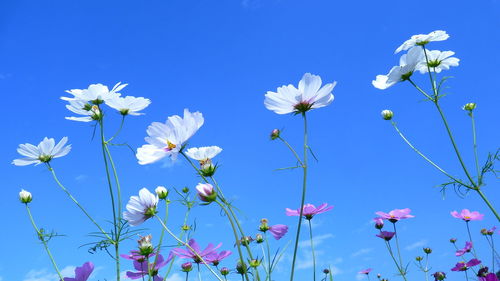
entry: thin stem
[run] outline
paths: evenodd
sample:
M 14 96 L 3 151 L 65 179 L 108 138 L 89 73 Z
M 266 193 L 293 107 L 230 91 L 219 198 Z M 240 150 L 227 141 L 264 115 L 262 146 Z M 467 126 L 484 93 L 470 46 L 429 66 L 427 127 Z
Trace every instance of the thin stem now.
M 267 232 L 264 232 L 264 236 L 266 244 L 268 261 L 268 273 L 269 281 L 272 281 L 271 275 L 272 273 L 272 264 L 271 257 L 270 248 L 268 240 Z
M 238 251 L 239 256 L 241 261 L 243 262 L 244 260 L 240 245 L 241 243 L 239 239 L 237 231 L 233 221 L 228 211 L 223 204 L 216 200 L 215 202 L 223 209 L 230 223 L 233 230 L 234 237 L 236 242 L 236 244 Z M 249 281 L 249 278 L 247 273 L 245 271 L 245 277 L 247 281 Z
M 201 273 L 199 265 L 199 263 L 197 263 L 198 278 L 199 281 L 202 281 L 201 277 Z
M 493 206 L 482 191 L 480 189 L 476 189 L 476 191 L 487 205 L 494 214 L 499 222 L 500 222 L 500 215 Z
M 119 129 L 117 131 L 110 139 L 106 141 L 106 144 L 111 142 L 114 138 L 118 136 L 122 129 L 124 124 L 125 118 L 126 115 L 122 115 L 122 118 Z
M 111 177 L 109 169 L 107 156 L 106 152 L 107 148 L 106 143 L 104 132 L 104 123 L 102 119 L 99 121 L 100 127 L 101 143 L 104 163 L 110 195 L 112 208 L 113 217 L 114 235 L 114 240 L 116 268 L 117 281 L 120 281 L 121 276 L 120 271 L 119 245 L 119 241 L 118 224 L 120 221 L 121 214 L 119 213 L 117 217 L 116 211 L 115 200 L 113 192 L 113 187 L 111 181 Z M 115 172 L 115 177 L 117 180 L 116 173 L 116 169 Z M 121 203 L 118 207 L 121 208 Z
M 186 281 L 188 281 L 189 272 L 186 272 Z
M 425 280 L 428 281 L 428 274 L 429 270 L 428 268 L 429 254 L 426 253 L 426 260 L 424 274 L 425 272 Z
M 39 239 L 42 243 L 50 259 L 52 264 L 60 279 L 61 280 L 65 279 L 64 278 L 61 273 L 49 248 L 48 245 L 47 241 L 45 239 L 44 235 L 39 229 L 36 225 L 32 215 L 29 207 L 28 204 L 24 204 L 26 205 L 26 209 L 32 225 L 36 232 Z
M 384 239 L 386 246 L 390 255 L 396 266 L 398 271 L 405 281 L 407 280 L 401 264 L 401 268 L 395 257 L 389 242 Z
M 422 45 L 423 50 L 424 52 L 427 68 L 429 76 L 433 91 L 435 99 L 438 95 L 436 87 L 435 80 L 432 75 L 430 68 L 429 63 L 427 52 L 427 51 L 424 45 Z M 435 67 L 434 70 L 435 72 Z
M 113 173 L 116 184 L 117 191 L 118 207 L 118 220 L 122 219 L 121 218 L 122 212 L 122 204 L 121 191 L 121 187 L 117 173 L 117 171 L 112 157 L 108 146 L 106 143 L 104 146 L 106 153 L 109 159 Z
M 436 164 L 421 152 L 407 139 L 397 126 L 395 122 L 391 120 L 391 123 L 397 132 L 400 136 L 407 144 L 411 148 L 419 155 L 425 160 L 441 172 L 451 179 L 467 187 L 469 187 L 469 186 L 465 184 L 460 180 L 454 177 L 448 173 L 446 171 Z
M 207 263 L 189 244 L 185 242 L 180 239 L 165 225 L 161 219 L 161 218 L 156 215 L 155 216 L 158 220 L 162 226 L 167 232 L 170 235 L 179 243 L 186 247 L 193 253 L 196 255 L 197 259 L 199 259 L 206 267 L 219 281 L 223 281 L 218 275 Z
M 163 240 L 164 234 L 165 234 L 165 230 L 162 228 L 156 251 L 157 251 L 154 262 L 152 267 L 155 268 L 157 263 L 158 257 L 159 256 Z M 166 197 L 164 200 L 165 202 L 165 216 L 163 220 L 163 221 L 166 226 L 167 222 L 169 213 L 169 201 Z M 152 280 L 152 276 L 150 276 L 148 280 L 150 281 Z
M 87 217 L 101 232 L 108 239 L 112 241 L 113 241 L 111 237 L 102 228 L 79 203 L 66 188 L 62 184 L 57 177 L 57 176 L 54 169 L 53 169 L 49 163 L 46 163 L 49 170 L 51 172 L 54 179 L 57 184 L 68 196 L 81 210 Z
M 303 112 L 304 128 L 304 146 L 303 148 L 304 152 L 302 164 L 303 172 L 303 179 L 302 192 L 300 208 L 300 212 L 298 220 L 298 226 L 296 234 L 294 250 L 291 269 L 290 281 L 293 281 L 295 266 L 296 258 L 298 249 L 298 245 L 300 236 L 301 224 L 302 226 L 303 207 L 305 202 L 306 191 L 307 185 L 307 171 L 308 165 L 307 167 L 308 161 L 307 163 L 308 150 L 307 152 L 308 145 L 307 122 L 306 114 Z
M 469 221 L 464 221 L 466 222 L 467 232 L 468 232 L 469 240 L 472 244 L 472 249 L 474 257 L 477 258 L 477 254 L 475 250 L 475 246 L 473 242 L 471 232 L 470 233 Z
M 163 279 L 166 280 L 171 271 L 172 268 L 176 258 L 176 256 L 173 256 L 172 260 L 170 262 L 169 267 Z M 184 218 L 183 226 L 187 224 L 188 219 L 191 208 L 189 207 L 188 207 L 186 212 Z M 187 231 L 182 228 L 181 231 L 181 233 L 178 238 L 182 240 L 184 235 Z M 183 244 L 178 244 L 181 245 Z M 165 224 L 166 226 L 166 223 Z
M 472 126 L 473 143 L 473 147 L 475 162 L 476 170 L 477 174 L 478 184 L 480 187 L 481 183 L 481 175 L 479 165 L 478 155 L 477 148 L 477 138 L 475 122 L 474 116 L 472 111 L 471 110 L 470 114 Z
M 464 271 L 466 278 L 467 281 L 469 280 L 467 272 L 467 270 Z
M 407 80 L 421 93 L 428 99 L 432 101 L 434 101 L 434 98 L 432 97 L 428 94 L 422 89 L 417 85 L 410 79 Z
M 309 230 L 311 246 L 313 262 L 313 280 L 315 281 L 316 279 L 316 260 L 314 246 L 313 239 L 312 228 L 311 221 L 309 218 L 308 222 L 309 226 Z
M 297 160 L 300 164 L 302 167 L 303 165 L 302 160 L 300 158 L 297 153 L 289 143 L 284 139 L 280 136 L 278 136 L 278 139 L 282 141 L 289 149 L 293 154 Z
M 404 276 L 406 273 L 407 272 L 403 271 L 403 263 L 400 251 L 399 243 L 398 238 L 398 234 L 396 228 L 396 224 L 397 223 L 393 222 L 393 228 L 395 233 L 396 247 L 398 254 L 399 261 L 401 266 L 402 274 L 404 273 Z

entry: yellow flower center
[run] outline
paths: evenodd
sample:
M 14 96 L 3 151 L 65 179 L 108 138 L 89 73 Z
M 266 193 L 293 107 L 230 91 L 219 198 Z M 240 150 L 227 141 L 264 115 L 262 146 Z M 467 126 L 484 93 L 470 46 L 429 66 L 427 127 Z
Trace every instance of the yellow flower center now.
M 168 140 L 167 141 L 167 147 L 165 148 L 167 151 L 171 151 L 172 149 L 176 148 L 176 145 L 172 143 Z

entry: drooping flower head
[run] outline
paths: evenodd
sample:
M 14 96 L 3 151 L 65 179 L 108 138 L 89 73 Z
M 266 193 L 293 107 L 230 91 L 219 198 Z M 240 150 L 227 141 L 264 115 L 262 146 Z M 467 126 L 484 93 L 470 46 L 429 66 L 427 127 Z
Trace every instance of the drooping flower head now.
M 202 263 L 202 258 L 206 262 L 208 261 L 204 258 L 208 257 L 206 256 L 217 254 L 216 250 L 221 247 L 222 243 L 220 243 L 215 247 L 211 242 L 203 251 L 194 239 L 190 239 L 188 243 L 192 250 L 186 247 L 186 249 L 178 248 L 174 248 L 172 251 L 173 254 L 181 258 L 192 259 L 196 263 Z
M 452 57 L 455 53 L 452 51 L 426 50 L 427 58 L 427 62 L 424 58 L 417 68 L 421 73 L 427 73 L 429 69 L 434 72 L 439 73 L 443 70 L 448 70 L 452 66 L 458 66 L 460 61 L 457 57 Z
M 393 237 L 395 234 L 395 232 L 386 231 L 382 231 L 378 234 L 376 234 L 376 236 L 381 238 L 387 241 L 390 241 Z
M 391 69 L 387 75 L 377 75 L 375 80 L 372 81 L 372 85 L 376 88 L 384 90 L 390 87 L 399 82 L 407 81 L 420 64 L 424 58 L 424 53 L 421 47 L 414 47 L 408 51 L 408 53 L 401 56 L 399 66 L 395 66 Z
M 145 114 L 138 112 L 149 106 L 151 102 L 150 100 L 142 97 L 125 96 L 127 97 L 114 96 L 106 101 L 106 105 L 120 112 L 120 114 L 124 116 L 127 115 L 132 115 L 136 116 Z
M 93 271 L 94 270 L 94 266 L 92 262 L 86 262 L 80 267 L 76 267 L 75 272 L 75 276 L 74 278 L 70 277 L 66 277 L 62 280 L 67 281 L 87 281 L 89 277 Z
M 322 204 L 316 208 L 314 205 L 310 204 L 305 204 L 302 209 L 302 216 L 308 220 L 311 220 L 315 215 L 326 212 L 334 208 L 332 207 L 334 206 L 328 206 L 328 203 L 324 203 Z M 288 208 L 286 208 L 286 215 L 289 216 L 300 216 L 300 208 L 296 210 L 292 210 Z
M 379 211 L 375 213 L 380 217 L 380 218 L 384 220 L 388 220 L 393 223 L 394 223 L 402 219 L 413 218 L 414 216 L 409 214 L 411 211 L 411 209 L 407 208 L 403 209 L 395 209 L 389 212 L 390 213 L 386 213 Z
M 155 195 L 145 188 L 142 188 L 139 192 L 139 196 L 131 196 L 129 201 L 126 206 L 127 211 L 123 212 L 123 218 L 128 221 L 131 226 L 136 226 L 142 224 L 146 220 L 150 218 L 156 214 L 156 209 L 159 199 L 157 195 Z
M 480 214 L 478 211 L 474 211 L 472 212 L 467 209 L 463 209 L 459 214 L 457 211 L 453 211 L 450 213 L 453 217 L 461 219 L 467 222 L 469 221 L 482 220 L 484 216 L 484 214 Z
M 160 253 L 156 259 L 156 263 L 148 263 L 148 260 L 140 261 L 134 260 L 133 265 L 136 272 L 128 271 L 126 272 L 126 276 L 131 279 L 137 279 L 142 278 L 145 276 L 149 276 L 153 277 L 153 281 L 163 281 L 164 279 L 158 274 L 160 269 L 170 262 L 173 257 L 174 256 L 170 254 L 166 260 Z
M 364 274 L 368 275 L 372 270 L 372 268 L 369 268 L 362 270 L 357 273 L 359 274 Z
M 71 145 L 66 145 L 68 138 L 63 137 L 56 146 L 53 138 L 48 138 L 46 137 L 36 146 L 28 143 L 24 144 L 20 144 L 17 150 L 18 153 L 26 158 L 22 158 L 13 160 L 12 164 L 19 166 L 24 166 L 32 164 L 38 165 L 38 164 L 50 162 L 52 159 L 62 157 L 68 154 L 71 149 Z
M 183 118 L 177 115 L 168 117 L 166 123 L 154 122 L 148 127 L 147 131 L 148 137 L 144 138 L 148 144 L 143 145 L 142 147 L 138 148 L 136 156 L 139 160 L 139 164 L 143 165 L 153 163 L 167 156 L 174 160 L 177 158 L 178 154 L 185 144 L 197 131 L 203 124 L 204 120 L 202 114 L 199 112 L 190 113 L 188 109 L 185 109 Z
M 222 148 L 215 146 L 208 146 L 210 147 L 191 148 L 187 149 L 185 153 L 187 156 L 195 160 L 199 161 L 200 166 L 200 170 L 204 177 L 208 177 L 212 176 L 215 172 L 218 167 L 212 163 L 212 159 L 219 154 L 222 150 Z
M 396 49 L 395 53 L 409 49 L 416 46 L 424 46 L 430 42 L 437 41 L 443 41 L 449 38 L 449 36 L 446 32 L 446 31 L 441 30 L 437 30 L 427 34 L 423 34 L 413 35 L 410 39 L 406 40 L 403 44 Z
M 331 93 L 337 82 L 327 84 L 321 87 L 322 81 L 319 76 L 308 73 L 305 73 L 299 83 L 298 88 L 292 85 L 279 87 L 276 92 L 268 91 L 265 97 L 264 103 L 266 108 L 278 114 L 287 114 L 289 113 L 302 114 L 310 110 L 327 106 L 333 101 L 334 97 Z
M 467 262 L 463 262 L 463 261 L 457 263 L 451 270 L 454 271 L 465 271 L 469 269 L 470 267 L 475 266 L 481 263 L 481 261 L 477 259 L 474 258 Z
M 465 254 L 466 253 L 470 252 L 473 246 L 471 241 L 466 241 L 465 246 L 465 247 L 456 251 L 455 255 L 457 256 L 461 256 Z

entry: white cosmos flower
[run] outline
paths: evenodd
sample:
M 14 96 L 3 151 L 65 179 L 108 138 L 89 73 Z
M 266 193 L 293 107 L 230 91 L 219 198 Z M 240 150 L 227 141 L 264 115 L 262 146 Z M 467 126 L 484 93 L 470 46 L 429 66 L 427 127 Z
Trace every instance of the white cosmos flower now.
M 142 97 L 138 97 L 128 96 L 124 97 L 116 96 L 109 99 L 104 103 L 112 108 L 116 109 L 123 115 L 142 115 L 145 113 L 138 113 L 147 107 L 151 102 L 150 100 Z
M 156 207 L 158 203 L 159 199 L 157 195 L 155 195 L 145 188 L 142 188 L 139 192 L 139 196 L 131 196 L 129 201 L 126 206 L 127 211 L 123 212 L 123 218 L 128 221 L 131 226 L 136 226 L 142 224 L 146 220 L 150 218 L 156 214 Z
M 102 84 L 92 84 L 86 89 L 77 89 L 67 90 L 66 92 L 73 95 L 73 97 L 61 97 L 62 100 L 70 101 L 73 100 L 81 100 L 85 102 L 90 102 L 95 104 L 99 104 L 113 98 L 122 95 L 118 92 L 129 84 L 122 84 L 119 82 L 113 87 L 111 91 L 108 88 L 108 87 Z
M 441 30 L 437 30 L 427 34 L 422 34 L 414 35 L 400 46 L 396 49 L 395 53 L 397 53 L 401 51 L 407 50 L 415 46 L 423 46 L 430 42 L 437 41 L 443 41 L 449 38 L 449 36 L 446 32 L 446 31 Z
M 276 92 L 268 91 L 265 97 L 264 103 L 267 109 L 271 110 L 278 114 L 299 113 L 304 113 L 311 109 L 320 108 L 328 105 L 333 101 L 334 97 L 332 93 L 331 93 L 337 82 L 326 84 L 321 88 L 322 80 L 319 76 L 306 73 L 299 82 L 298 89 L 291 85 L 279 87 Z
M 62 157 L 68 154 L 71 149 L 71 145 L 64 146 L 68 140 L 67 136 L 62 138 L 56 146 L 53 138 L 48 138 L 46 137 L 36 146 L 28 143 L 19 145 L 17 152 L 26 158 L 17 159 L 13 160 L 12 164 L 19 166 L 24 166 L 28 165 L 33 164 L 37 165 L 43 163 L 48 163 L 51 159 L 56 158 Z
M 460 60 L 455 57 L 450 57 L 456 54 L 452 51 L 444 51 L 442 52 L 438 50 L 429 50 L 431 51 L 426 51 L 428 63 L 425 59 L 421 62 L 417 68 L 422 74 L 428 72 L 428 66 L 432 70 L 439 74 L 442 70 L 448 70 L 452 66 L 458 66 Z
M 177 115 L 168 117 L 166 123 L 154 122 L 148 127 L 147 131 L 148 137 L 145 138 L 146 144 L 139 148 L 138 148 L 136 156 L 140 165 L 153 163 L 169 155 L 174 160 L 176 159 L 179 152 L 187 141 L 191 138 L 204 123 L 204 118 L 200 112 L 191 113 L 188 109 L 185 109 L 183 118 Z
M 84 116 L 78 117 L 65 117 L 65 119 L 74 121 L 85 122 L 90 122 L 95 120 L 99 120 L 102 116 L 101 115 L 101 111 L 97 105 L 92 105 L 83 100 L 74 99 L 76 100 L 68 100 L 69 104 L 65 107 L 72 112 Z
M 207 161 L 212 159 L 222 151 L 222 148 L 221 148 L 217 146 L 210 146 L 208 147 L 190 148 L 185 152 L 187 156 L 195 160 L 202 162 L 207 162 Z
M 402 55 L 400 59 L 400 65 L 392 68 L 387 75 L 377 75 L 375 80 L 372 81 L 372 85 L 376 88 L 383 90 L 388 88 L 399 82 L 403 81 L 408 80 L 416 69 L 419 64 L 424 60 L 425 61 L 423 50 L 422 48 L 417 46 L 409 50 L 407 54 Z

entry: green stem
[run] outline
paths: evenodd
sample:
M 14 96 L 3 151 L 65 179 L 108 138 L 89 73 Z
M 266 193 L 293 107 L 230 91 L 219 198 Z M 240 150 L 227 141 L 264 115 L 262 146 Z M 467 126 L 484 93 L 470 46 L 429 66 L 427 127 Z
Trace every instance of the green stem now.
M 432 97 L 428 94 L 422 89 L 417 85 L 410 79 L 407 80 L 421 93 L 428 99 L 432 101 L 434 101 L 434 98 Z
M 419 155 L 425 160 L 441 172 L 451 179 L 467 187 L 469 187 L 469 186 L 465 184 L 460 180 L 454 177 L 448 173 L 435 163 L 427 157 L 414 146 L 404 135 L 397 126 L 395 122 L 391 121 L 392 124 L 395 129 L 400 136 L 407 144 L 411 148 Z
M 477 254 L 475 250 L 475 246 L 473 242 L 471 232 L 470 233 L 469 221 L 465 221 L 466 223 L 467 230 L 470 242 L 472 243 L 472 249 L 474 257 L 477 259 Z
M 311 246 L 312 251 L 313 265 L 313 280 L 316 281 L 316 260 L 314 246 L 313 239 L 312 228 L 311 221 L 309 218 L 308 222 L 309 226 L 309 230 Z
M 120 275 L 120 265 L 119 248 L 120 234 L 118 231 L 118 224 L 120 220 L 121 214 L 119 214 L 117 218 L 115 200 L 113 192 L 113 189 L 111 181 L 111 177 L 108 164 L 108 160 L 106 152 L 107 148 L 106 143 L 104 132 L 104 123 L 102 119 L 99 122 L 100 126 L 101 142 L 103 157 L 107 179 L 110 195 L 111 200 L 113 217 L 114 235 L 114 243 L 115 253 L 116 269 L 117 281 L 120 281 L 121 276 Z M 121 208 L 121 206 L 118 207 Z
M 398 238 L 398 234 L 396 228 L 396 224 L 394 221 L 393 226 L 393 228 L 395 233 L 396 247 L 398 254 L 399 262 L 401 266 L 401 273 L 404 275 L 406 275 L 406 273 L 403 269 L 403 263 L 400 251 L 399 243 Z
M 391 247 L 389 241 L 384 240 L 389 253 L 396 266 L 398 271 L 405 281 L 407 281 L 405 274 L 403 270 L 402 266 L 401 264 L 401 268 L 395 257 Z
M 269 281 L 272 281 L 271 275 L 272 273 L 272 268 L 271 257 L 270 248 L 268 240 L 267 232 L 264 232 L 264 236 L 266 244 L 267 251 L 268 263 L 268 275 Z
M 289 143 L 280 136 L 278 136 L 278 139 L 282 141 L 289 149 L 293 154 L 297 160 L 300 164 L 302 167 L 303 165 L 302 160 L 300 158 L 297 153 Z
M 186 243 L 179 238 L 165 225 L 161 219 L 161 218 L 156 215 L 155 216 L 158 220 L 162 226 L 167 232 L 170 235 L 179 243 L 184 246 L 188 248 L 191 252 L 195 254 L 196 256 L 206 267 L 219 281 L 223 281 L 218 275 L 207 263 L 201 256 L 199 256 L 197 252 L 187 243 Z
M 480 189 L 476 189 L 476 191 L 487 205 L 494 214 L 499 222 L 500 222 L 500 215 L 493 206 L 484 194 Z
M 165 230 L 162 228 L 159 240 L 157 246 L 157 251 L 154 262 L 153 263 L 153 268 L 155 268 L 157 263 L 158 257 L 159 256 L 163 240 L 164 234 L 165 234 Z M 165 203 L 165 216 L 163 220 L 164 224 L 166 225 L 167 223 L 169 211 L 169 200 L 166 198 L 164 199 Z M 148 280 L 150 281 L 152 280 L 152 276 L 149 276 Z
M 66 188 L 62 184 L 57 177 L 55 171 L 51 166 L 49 163 L 46 163 L 49 170 L 51 172 L 54 179 L 57 184 L 67 195 L 80 209 L 87 217 L 101 232 L 108 239 L 112 241 L 112 239 L 102 228 L 79 203 Z
M 229 221 L 232 228 L 238 252 L 241 262 L 244 262 L 244 260 L 240 245 L 241 243 L 239 239 L 237 231 L 233 221 L 228 211 L 223 204 L 216 200 L 215 202 L 222 208 L 226 215 Z M 245 277 L 247 281 L 249 281 L 249 278 L 247 273 L 245 271 Z
M 106 141 L 106 144 L 111 142 L 114 138 L 118 136 L 122 129 L 124 124 L 125 118 L 126 115 L 122 115 L 122 118 L 119 129 L 117 131 L 110 139 Z
M 477 147 L 477 138 L 475 122 L 474 116 L 472 111 L 471 110 L 470 114 L 472 126 L 473 142 L 473 147 L 475 162 L 476 169 L 477 175 L 478 183 L 479 187 L 481 185 L 482 177 L 480 172 L 478 156 Z
M 429 254 L 426 253 L 426 260 L 424 274 L 425 272 L 425 280 L 428 281 L 428 270 L 429 272 L 428 266 Z
M 26 205 L 26 209 L 32 225 L 36 232 L 38 237 L 41 241 L 50 259 L 52 264 L 60 279 L 61 280 L 65 279 L 64 278 L 59 270 L 51 252 L 45 239 L 44 235 L 39 229 L 36 225 L 32 215 L 29 207 L 28 204 L 24 204 Z
M 436 85 L 435 84 L 435 80 L 434 80 L 430 69 L 429 62 L 428 58 L 427 51 L 424 45 L 422 45 L 422 46 L 424 53 L 426 61 L 426 63 L 430 80 L 432 87 L 435 99 L 437 99 L 438 94 L 437 93 Z M 434 69 L 435 71 L 435 68 Z
M 169 267 L 163 279 L 166 280 L 170 273 L 176 258 L 176 256 L 174 256 L 170 262 Z M 189 207 L 188 207 L 186 212 L 184 218 L 183 226 L 187 224 L 188 219 L 191 208 Z M 182 241 L 184 235 L 187 231 L 182 228 L 179 237 Z M 181 245 L 183 244 L 178 244 Z M 162 230 L 164 230 L 163 228 Z M 165 224 L 166 226 L 166 223 Z
M 304 152 L 302 164 L 303 172 L 303 179 L 302 192 L 300 208 L 300 212 L 298 220 L 298 226 L 296 234 L 294 250 L 291 269 L 290 281 L 293 281 L 295 266 L 296 258 L 298 249 L 298 245 L 300 236 L 300 232 L 302 223 L 303 208 L 305 201 L 306 192 L 307 184 L 307 171 L 308 165 L 307 158 L 308 154 L 307 149 L 308 145 L 307 126 L 307 120 L 306 115 L 307 114 L 303 113 L 304 127 Z

